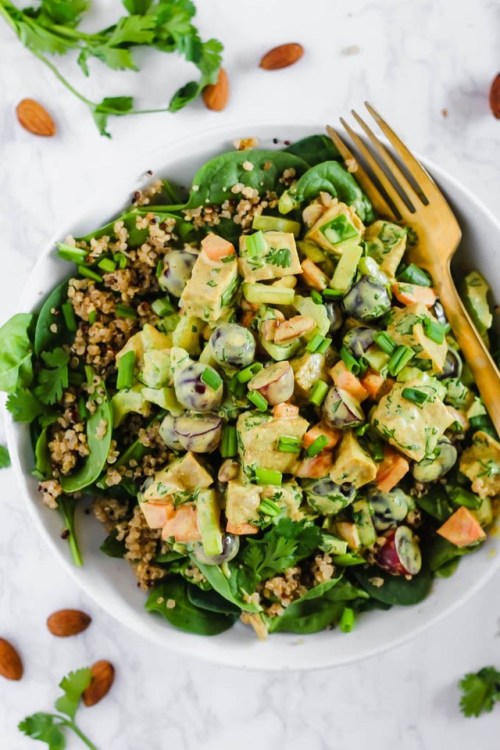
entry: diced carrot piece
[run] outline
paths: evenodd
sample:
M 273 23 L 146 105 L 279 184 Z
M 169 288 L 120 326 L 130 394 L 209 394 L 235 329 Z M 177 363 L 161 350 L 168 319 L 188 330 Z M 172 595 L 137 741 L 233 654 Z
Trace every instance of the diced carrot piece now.
M 273 417 L 278 418 L 291 418 L 299 416 L 299 408 L 296 406 L 287 402 L 283 402 L 274 406 L 272 410 Z
M 173 518 L 174 512 L 174 508 L 171 502 L 151 501 L 140 503 L 140 507 L 150 528 L 155 529 L 163 528 L 169 519 Z
M 226 531 L 233 534 L 238 535 L 255 534 L 259 532 L 259 528 L 250 523 L 234 524 L 228 522 L 226 526 Z
M 300 464 L 298 469 L 295 473 L 296 476 L 300 478 L 321 478 L 327 476 L 333 463 L 333 455 L 331 451 L 327 450 L 324 450 L 317 455 L 318 456 L 305 458 Z
M 341 436 L 341 431 L 327 426 L 320 423 L 309 429 L 305 434 L 303 438 L 303 444 L 304 448 L 308 448 L 319 436 L 325 436 L 328 440 L 328 442 L 325 446 L 324 450 L 332 450 L 338 442 Z
M 338 535 L 345 541 L 346 541 L 350 549 L 357 550 L 361 545 L 361 543 L 358 530 L 355 524 L 350 522 L 337 522 L 335 526 Z
M 223 238 L 210 232 L 202 241 L 201 246 L 202 246 L 202 250 L 209 259 L 216 262 L 221 260 L 221 259 L 235 254 L 234 246 L 229 242 Z
M 432 307 L 435 303 L 437 298 L 432 288 L 412 284 L 402 283 L 394 283 L 392 286 L 392 290 L 396 298 L 404 305 L 409 305 L 417 303 L 421 303 L 428 307 Z
M 327 276 L 313 261 L 307 258 L 301 262 L 303 279 L 308 286 L 317 290 L 322 291 L 327 288 L 329 281 Z
M 388 492 L 394 488 L 402 478 L 406 475 L 409 470 L 409 464 L 408 460 L 391 447 L 385 445 L 384 450 L 384 458 L 377 471 L 376 480 L 377 487 L 383 492 Z
M 348 392 L 352 397 L 361 402 L 367 398 L 369 394 L 359 379 L 351 372 L 347 368 L 344 362 L 341 360 L 330 369 L 330 374 L 335 385 L 340 388 Z
M 368 370 L 365 374 L 360 380 L 363 387 L 367 392 L 369 397 L 376 400 L 379 393 L 386 380 L 382 375 L 378 373 L 373 370 Z
M 201 539 L 197 521 L 197 512 L 194 504 L 184 504 L 177 508 L 172 516 L 163 527 L 162 536 L 163 540 L 174 536 L 175 542 L 185 542 L 185 543 L 197 541 Z
M 466 507 L 462 506 L 450 517 L 436 532 L 451 543 L 459 547 L 464 547 L 472 544 L 485 538 L 486 534 L 473 514 Z
M 255 318 L 256 317 L 256 313 L 252 310 L 246 310 L 243 314 L 240 322 L 242 326 L 249 328 L 252 322 Z

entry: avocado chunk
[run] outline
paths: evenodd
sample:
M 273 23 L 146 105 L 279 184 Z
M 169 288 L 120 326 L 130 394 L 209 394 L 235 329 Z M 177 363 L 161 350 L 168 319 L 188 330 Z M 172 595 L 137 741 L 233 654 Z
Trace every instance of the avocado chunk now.
M 341 485 L 345 483 L 349 483 L 358 488 L 374 480 L 377 473 L 377 465 L 373 460 L 361 447 L 358 442 L 354 433 L 350 430 L 345 432 L 341 444 L 330 472 L 330 477 L 336 484 Z
M 482 431 L 478 431 L 473 435 L 472 445 L 464 450 L 460 460 L 460 471 L 468 477 L 472 484 L 472 489 L 480 498 L 493 497 L 500 494 L 500 443 L 488 434 Z
M 345 294 L 350 290 L 356 275 L 358 265 L 363 253 L 361 246 L 357 245 L 351 245 L 345 249 L 335 269 L 330 285 L 332 289 Z
M 466 308 L 472 320 L 480 335 L 484 336 L 489 328 L 492 326 L 493 318 L 488 301 L 488 295 L 490 288 L 483 276 L 478 271 L 473 271 L 466 275 L 462 286 L 463 300 Z
M 113 426 L 118 427 L 121 423 L 126 415 L 131 412 L 139 413 L 143 416 L 149 416 L 151 408 L 140 387 L 134 386 L 133 388 L 119 391 L 112 398 L 111 403 L 113 414 Z
M 168 350 L 154 349 L 149 351 L 144 352 L 142 368 L 139 373 L 139 380 L 149 388 L 157 389 L 163 386 L 171 384 L 172 376 L 170 365 L 170 359 Z
M 421 303 L 415 303 L 402 309 L 393 308 L 392 320 L 387 328 L 387 332 L 397 344 L 412 347 L 416 353 L 416 359 L 429 360 L 434 372 L 442 372 L 448 349 L 446 338 L 440 345 L 425 335 L 424 324 L 426 319 L 438 324 L 438 322 L 426 306 Z
M 377 535 L 372 521 L 369 504 L 366 500 L 358 500 L 352 505 L 353 513 L 353 518 L 357 528 L 361 546 L 366 547 L 371 547 L 376 541 Z
M 199 491 L 196 501 L 198 526 L 202 538 L 202 542 L 204 551 L 207 556 L 214 556 L 219 555 L 223 552 L 222 532 L 220 522 L 220 507 L 218 501 L 217 495 L 214 489 L 208 489 Z
M 178 401 L 176 397 L 174 388 L 170 386 L 164 386 L 166 387 L 156 389 L 147 387 L 142 388 L 142 394 L 146 402 L 152 403 L 167 411 L 174 416 L 178 416 L 184 412 L 184 409 Z
M 166 468 L 159 471 L 148 481 L 148 485 L 144 491 L 143 496 L 144 501 L 153 500 L 166 500 L 180 491 L 192 492 L 210 487 L 213 483 L 212 477 L 192 453 L 188 452 L 182 457 L 169 464 Z
M 390 222 L 379 220 L 368 226 L 366 230 L 364 238 L 366 245 L 368 256 L 372 257 L 379 265 L 381 270 L 390 277 L 394 277 L 405 252 L 407 240 L 407 230 L 404 228 Z
M 234 288 L 238 280 L 238 273 L 236 255 L 227 255 L 219 261 L 210 260 L 205 251 L 202 250 L 194 265 L 191 277 L 186 284 L 180 298 L 180 306 L 187 317 L 200 319 L 206 322 L 216 322 L 222 318 L 227 308 L 224 304 L 225 295 L 229 290 Z
M 227 487 L 225 511 L 228 522 L 228 527 L 236 529 L 243 528 L 254 524 L 259 518 L 259 513 L 258 509 L 261 501 L 261 487 L 251 484 L 243 484 L 237 481 L 229 481 Z
M 333 205 L 323 213 L 306 234 L 305 239 L 315 242 L 319 247 L 335 255 L 342 255 L 346 247 L 354 244 L 358 246 L 364 232 L 364 225 L 353 209 L 341 202 L 335 201 Z

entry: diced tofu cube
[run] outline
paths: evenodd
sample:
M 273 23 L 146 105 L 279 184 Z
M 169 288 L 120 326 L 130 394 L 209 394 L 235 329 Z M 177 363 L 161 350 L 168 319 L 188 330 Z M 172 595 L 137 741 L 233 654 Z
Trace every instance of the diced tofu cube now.
M 187 316 L 197 318 L 207 322 L 216 322 L 223 316 L 229 299 L 237 284 L 238 278 L 236 255 L 228 255 L 219 260 L 211 260 L 202 249 L 194 265 L 191 277 L 187 282 L 180 299 L 180 305 L 183 311 Z
M 197 489 L 203 489 L 212 485 L 213 481 L 212 477 L 198 461 L 193 454 L 188 452 L 181 458 L 173 462 L 168 466 L 154 475 L 149 485 L 146 489 L 143 495 L 145 501 L 166 499 L 173 496 L 175 493 L 184 491 L 191 492 Z
M 373 411 L 371 419 L 372 424 L 383 438 L 411 459 L 419 461 L 433 452 L 440 438 L 453 421 L 454 417 L 450 413 L 437 394 L 437 390 L 433 385 L 423 384 L 422 379 L 400 383 L 396 383 L 387 395 L 383 396 Z M 427 400 L 421 404 L 416 404 L 403 397 L 403 392 L 406 388 L 424 391 L 428 394 Z
M 284 436 L 297 438 L 301 441 L 310 424 L 303 417 L 278 418 L 250 413 L 244 413 L 239 416 L 237 423 L 237 430 L 240 454 L 245 467 L 255 467 L 278 470 L 283 473 L 294 473 L 294 469 L 298 465 L 297 454 L 281 452 L 277 446 L 279 437 Z
M 304 516 L 303 512 L 299 509 L 302 502 L 303 494 L 302 488 L 294 481 L 279 486 L 267 485 L 262 487 L 261 496 L 262 500 L 267 499 L 271 500 L 281 507 L 284 508 L 288 517 L 295 521 L 300 521 Z
M 436 319 L 425 305 L 421 303 L 416 303 L 401 309 L 394 309 L 392 319 L 387 328 L 387 332 L 397 344 L 409 346 L 417 352 L 416 359 L 431 360 L 434 372 L 442 372 L 448 348 L 446 339 L 440 345 L 426 336 L 423 323 L 426 319 L 438 323 Z
M 350 244 L 358 244 L 364 232 L 364 225 L 352 208 L 341 202 L 335 201 L 333 205 L 327 210 L 320 217 L 307 233 L 304 239 L 312 241 L 325 250 L 336 255 L 342 255 L 344 247 Z
M 305 352 L 301 357 L 290 361 L 295 377 L 295 395 L 300 397 L 307 398 L 311 389 L 318 379 L 328 380 L 325 355 L 318 353 L 313 353 Z
M 261 232 L 264 241 L 262 250 L 252 255 L 249 250 L 248 243 L 248 235 L 240 236 L 239 261 L 239 271 L 246 281 L 255 281 L 279 278 L 301 273 L 302 271 L 296 247 L 294 235 L 290 233 L 275 231 Z
M 372 481 L 376 477 L 377 471 L 377 465 L 373 460 L 361 447 L 352 431 L 346 431 L 330 472 L 331 479 L 337 484 L 349 483 L 358 488 Z
M 227 486 L 226 503 L 227 530 L 234 534 L 247 533 L 256 533 L 258 528 L 255 524 L 259 517 L 258 509 L 261 501 L 260 495 L 261 491 L 261 487 L 250 484 L 242 484 L 236 481 L 230 481 Z
M 464 450 L 460 462 L 460 471 L 472 481 L 472 490 L 482 498 L 500 496 L 500 443 L 488 434 L 482 431 L 478 431 L 473 436 L 472 445 Z

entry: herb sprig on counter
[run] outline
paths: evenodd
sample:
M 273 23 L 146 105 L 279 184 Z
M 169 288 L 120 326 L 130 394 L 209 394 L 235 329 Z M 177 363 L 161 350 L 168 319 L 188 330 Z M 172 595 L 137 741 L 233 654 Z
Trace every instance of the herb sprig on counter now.
M 78 28 L 84 14 L 90 8 L 90 0 L 42 0 L 36 8 L 19 9 L 8 0 L 0 0 L 0 13 L 24 45 L 42 62 L 47 66 L 68 90 L 88 107 L 101 134 L 109 137 L 107 126 L 109 117 L 167 111 L 176 112 L 198 97 L 205 86 L 217 80 L 223 47 L 217 39 L 201 40 L 197 28 L 191 23 L 197 9 L 191 0 L 122 0 L 128 14 L 119 18 L 116 23 L 94 33 L 85 33 Z M 199 79 L 190 81 L 176 91 L 166 107 L 150 109 L 135 109 L 133 96 L 105 97 L 99 102 L 91 101 L 69 82 L 47 55 L 64 55 L 70 52 L 78 53 L 77 61 L 85 76 L 89 75 L 89 60 L 95 58 L 113 70 L 140 70 L 133 51 L 139 46 L 146 46 L 165 53 L 177 52 L 199 69 Z
M 476 673 L 469 673 L 465 675 L 459 684 L 462 691 L 462 695 L 460 703 L 460 707 L 465 716 L 470 717 L 477 717 L 484 713 L 492 711 L 496 702 L 500 702 L 500 672 L 493 667 L 484 667 Z

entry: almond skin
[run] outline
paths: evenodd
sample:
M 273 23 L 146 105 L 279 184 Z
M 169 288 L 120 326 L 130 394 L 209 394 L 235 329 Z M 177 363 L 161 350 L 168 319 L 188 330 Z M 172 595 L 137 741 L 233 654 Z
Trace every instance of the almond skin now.
M 304 55 L 304 49 L 302 45 L 298 43 L 289 43 L 287 44 L 280 45 L 268 51 L 262 58 L 259 65 L 263 70 L 275 70 L 287 67 L 296 63 Z
M 17 106 L 16 111 L 17 117 L 20 123 L 26 130 L 35 135 L 47 137 L 54 136 L 56 132 L 56 126 L 50 114 L 36 101 L 32 99 L 23 99 Z
M 498 73 L 494 79 L 491 85 L 489 96 L 489 101 L 491 110 L 493 114 L 496 119 L 500 119 L 500 73 Z
M 20 657 L 17 651 L 10 642 L 0 637 L 0 675 L 9 680 L 18 681 L 22 678 L 23 672 L 23 665 Z
M 47 622 L 47 626 L 52 635 L 59 637 L 68 637 L 76 635 L 87 629 L 91 622 L 91 618 L 85 613 L 81 611 L 72 609 L 64 609 L 55 612 L 48 617 Z
M 82 698 L 84 704 L 88 707 L 94 706 L 106 696 L 110 689 L 114 681 L 115 671 L 113 666 L 109 661 L 101 660 L 91 666 L 92 677 L 92 681 L 83 693 Z
M 203 90 L 202 96 L 205 106 L 209 109 L 215 111 L 220 111 L 224 110 L 227 104 L 229 96 L 229 80 L 226 70 L 220 67 L 216 83 L 207 85 Z

